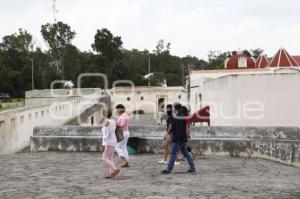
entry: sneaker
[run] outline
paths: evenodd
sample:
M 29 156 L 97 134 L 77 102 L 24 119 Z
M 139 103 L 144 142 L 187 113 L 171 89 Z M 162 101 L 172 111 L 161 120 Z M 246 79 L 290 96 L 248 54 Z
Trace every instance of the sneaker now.
M 160 164 L 167 164 L 167 161 L 161 160 L 157 162 Z
M 190 169 L 186 170 L 186 173 L 195 173 L 197 171 L 194 169 Z
M 181 162 L 175 161 L 175 165 L 179 165 L 180 163 Z
M 165 169 L 166 170 L 161 171 L 161 174 L 170 174 L 172 172 L 170 172 Z

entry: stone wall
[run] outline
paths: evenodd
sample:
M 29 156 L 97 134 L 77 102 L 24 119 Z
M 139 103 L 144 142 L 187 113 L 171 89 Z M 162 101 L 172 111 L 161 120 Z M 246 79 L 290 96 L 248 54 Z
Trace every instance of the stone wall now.
M 127 112 L 131 113 L 136 110 L 141 110 L 145 113 L 156 113 L 160 111 L 158 103 L 160 99 L 164 99 L 164 104 L 172 104 L 176 102 L 179 102 L 185 105 L 187 104 L 187 99 L 186 90 L 182 87 L 155 87 L 137 86 L 135 87 L 116 87 L 110 90 L 112 98 L 112 106 L 114 107 L 119 104 L 123 104 L 126 108 Z
M 200 155 L 212 154 L 236 156 L 258 157 L 272 160 L 295 166 L 300 167 L 300 129 L 297 127 L 191 127 L 192 140 L 189 143 L 189 145 L 196 148 Z M 101 144 L 101 127 L 83 127 L 67 126 L 61 127 L 41 126 L 35 128 L 31 140 L 31 151 L 99 151 Z M 140 153 L 162 153 L 162 137 L 165 132 L 165 127 L 154 127 L 130 126 L 131 137 L 128 144 Z
M 83 112 L 99 100 L 99 98 L 90 97 L 90 98 L 77 97 L 67 101 L 52 103 L 54 104 L 48 105 L 30 106 L 22 108 L 5 111 L 0 113 L 0 154 L 14 153 L 19 151 L 28 146 L 30 142 L 30 136 L 32 136 L 33 128 L 39 125 L 61 125 L 75 117 Z

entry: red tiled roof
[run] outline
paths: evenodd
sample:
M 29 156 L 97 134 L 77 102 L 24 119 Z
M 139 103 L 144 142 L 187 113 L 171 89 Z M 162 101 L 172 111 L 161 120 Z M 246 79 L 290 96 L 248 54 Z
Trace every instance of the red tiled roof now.
M 281 48 L 275 55 L 269 64 L 268 67 L 287 67 L 298 66 L 298 64 L 288 53 L 285 49 Z
M 264 68 L 268 66 L 269 65 L 269 61 L 267 57 L 265 56 L 267 55 L 262 54 L 256 59 L 255 66 L 257 68 Z
M 300 56 L 292 56 L 292 57 L 298 64 L 299 67 L 300 65 Z

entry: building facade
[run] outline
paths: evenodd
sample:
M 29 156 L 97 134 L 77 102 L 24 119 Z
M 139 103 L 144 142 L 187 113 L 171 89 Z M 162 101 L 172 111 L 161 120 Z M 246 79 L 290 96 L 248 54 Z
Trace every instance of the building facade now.
M 225 61 L 225 70 L 209 70 L 191 71 L 189 78 L 188 92 L 188 100 L 191 108 L 191 112 L 195 112 L 205 106 L 210 104 L 211 118 L 211 125 L 217 126 L 220 125 L 232 125 L 236 126 L 243 125 L 254 125 L 264 126 L 262 125 L 276 126 L 280 125 L 285 126 L 295 125 L 300 127 L 300 123 L 292 119 L 291 117 L 296 116 L 286 109 L 294 109 L 298 110 L 295 100 L 300 100 L 299 90 L 300 70 L 300 63 L 299 56 L 291 56 L 286 50 L 282 48 L 269 60 L 266 55 L 262 54 L 256 59 L 243 55 L 239 53 L 230 58 Z M 248 120 L 241 118 L 234 117 L 238 106 L 244 106 L 249 102 L 255 101 L 264 107 L 264 117 L 259 120 Z M 282 114 L 276 114 L 279 110 Z M 216 114 L 221 112 L 222 114 L 217 116 Z M 292 105 L 289 101 L 293 101 Z M 233 116 L 231 118 L 225 116 Z

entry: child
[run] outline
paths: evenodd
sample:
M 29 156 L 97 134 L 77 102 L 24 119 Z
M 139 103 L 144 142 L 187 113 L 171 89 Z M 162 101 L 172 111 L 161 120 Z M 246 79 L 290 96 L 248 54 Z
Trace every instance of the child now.
M 108 174 L 104 176 L 104 178 L 109 179 L 114 178 L 120 171 L 115 165 L 113 161 L 114 159 L 115 145 L 116 147 L 117 142 L 116 135 L 115 137 L 116 124 L 115 120 L 111 118 L 112 116 L 112 112 L 111 110 L 107 110 L 107 118 L 102 129 L 103 136 L 102 145 L 103 146 L 102 149 L 103 154 L 102 155 L 102 159 L 107 165 L 109 169 Z

